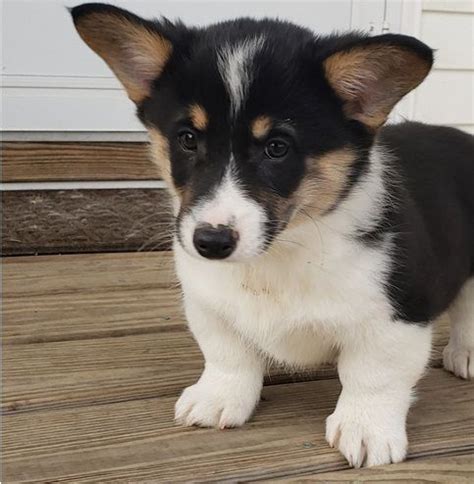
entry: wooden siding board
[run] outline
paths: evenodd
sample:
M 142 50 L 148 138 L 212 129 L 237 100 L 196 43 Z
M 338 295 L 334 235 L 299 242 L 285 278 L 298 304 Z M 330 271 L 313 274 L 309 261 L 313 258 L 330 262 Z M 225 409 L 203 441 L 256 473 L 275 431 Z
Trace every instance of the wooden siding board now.
M 118 180 L 144 180 L 159 179 L 158 169 L 149 158 L 148 143 L 118 142 L 4 142 L 2 146 L 3 182 L 77 181 Z

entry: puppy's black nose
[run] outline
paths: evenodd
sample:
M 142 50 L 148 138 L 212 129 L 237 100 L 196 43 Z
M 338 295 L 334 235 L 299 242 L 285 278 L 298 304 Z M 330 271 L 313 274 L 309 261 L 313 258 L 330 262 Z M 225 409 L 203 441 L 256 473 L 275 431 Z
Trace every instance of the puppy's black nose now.
M 237 244 L 238 234 L 228 226 L 220 225 L 216 228 L 208 224 L 196 228 L 194 233 L 193 242 L 196 249 L 201 256 L 211 259 L 223 259 L 229 256 L 234 250 Z

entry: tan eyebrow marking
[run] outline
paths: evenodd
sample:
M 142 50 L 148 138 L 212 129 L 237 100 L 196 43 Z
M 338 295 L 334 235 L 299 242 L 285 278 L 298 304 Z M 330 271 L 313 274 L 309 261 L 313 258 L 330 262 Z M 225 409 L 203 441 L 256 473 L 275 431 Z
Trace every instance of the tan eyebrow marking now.
M 253 120 L 251 124 L 251 129 L 252 133 L 255 138 L 260 139 L 264 138 L 269 132 L 272 126 L 272 121 L 270 117 L 265 115 L 261 115 Z
M 207 128 L 209 120 L 208 116 L 205 110 L 201 105 L 197 104 L 193 104 L 190 108 L 189 112 L 192 124 L 197 129 L 203 131 Z

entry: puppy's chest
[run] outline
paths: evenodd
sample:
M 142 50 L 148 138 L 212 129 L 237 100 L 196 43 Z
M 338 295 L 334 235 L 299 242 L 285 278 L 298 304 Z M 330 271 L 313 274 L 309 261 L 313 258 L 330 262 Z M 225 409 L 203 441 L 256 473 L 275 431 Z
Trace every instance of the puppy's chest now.
M 240 333 L 277 359 L 299 364 L 313 363 L 316 347 L 323 353 L 337 344 L 338 332 L 382 308 L 385 300 L 379 279 L 381 262 L 372 254 L 358 253 L 336 258 L 323 258 L 310 254 L 295 254 L 288 258 L 270 258 L 259 261 L 254 265 L 239 266 L 232 264 L 207 264 L 184 255 L 183 259 L 177 254 L 178 271 L 186 295 L 198 298 L 232 324 Z
M 347 268 L 325 266 L 310 260 L 305 262 L 297 269 L 286 264 L 279 268 L 274 266 L 267 269 L 256 268 L 225 274 L 216 274 L 214 278 L 210 278 L 208 289 L 214 288 L 214 306 L 229 319 L 233 320 L 240 326 L 249 324 L 253 326 L 268 327 L 276 326 L 285 330 L 291 330 L 309 325 L 313 326 L 345 320 L 351 312 L 363 307 L 359 300 L 369 296 L 359 284 L 365 277 L 361 274 Z M 370 275 L 366 274 L 368 280 Z

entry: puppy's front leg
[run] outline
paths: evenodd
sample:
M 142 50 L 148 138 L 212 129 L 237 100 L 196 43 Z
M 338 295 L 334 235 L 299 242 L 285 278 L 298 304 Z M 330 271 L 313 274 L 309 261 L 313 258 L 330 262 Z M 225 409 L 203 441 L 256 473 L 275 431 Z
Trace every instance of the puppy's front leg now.
M 414 324 L 388 321 L 367 327 L 357 329 L 348 337 L 343 345 L 338 363 L 339 375 L 343 388 L 334 413 L 327 419 L 326 438 L 330 445 L 337 447 L 353 467 L 380 465 L 402 461 L 407 453 L 406 417 L 412 398 L 412 389 L 423 373 L 429 358 L 431 343 L 431 326 L 424 327 Z
M 185 389 L 175 406 L 175 417 L 177 421 L 189 426 L 194 425 L 223 428 L 241 426 L 249 419 L 260 397 L 263 381 L 263 361 L 234 331 L 231 327 L 212 311 L 193 299 L 186 298 L 186 313 L 189 325 L 200 347 L 205 359 L 205 368 L 197 383 Z

